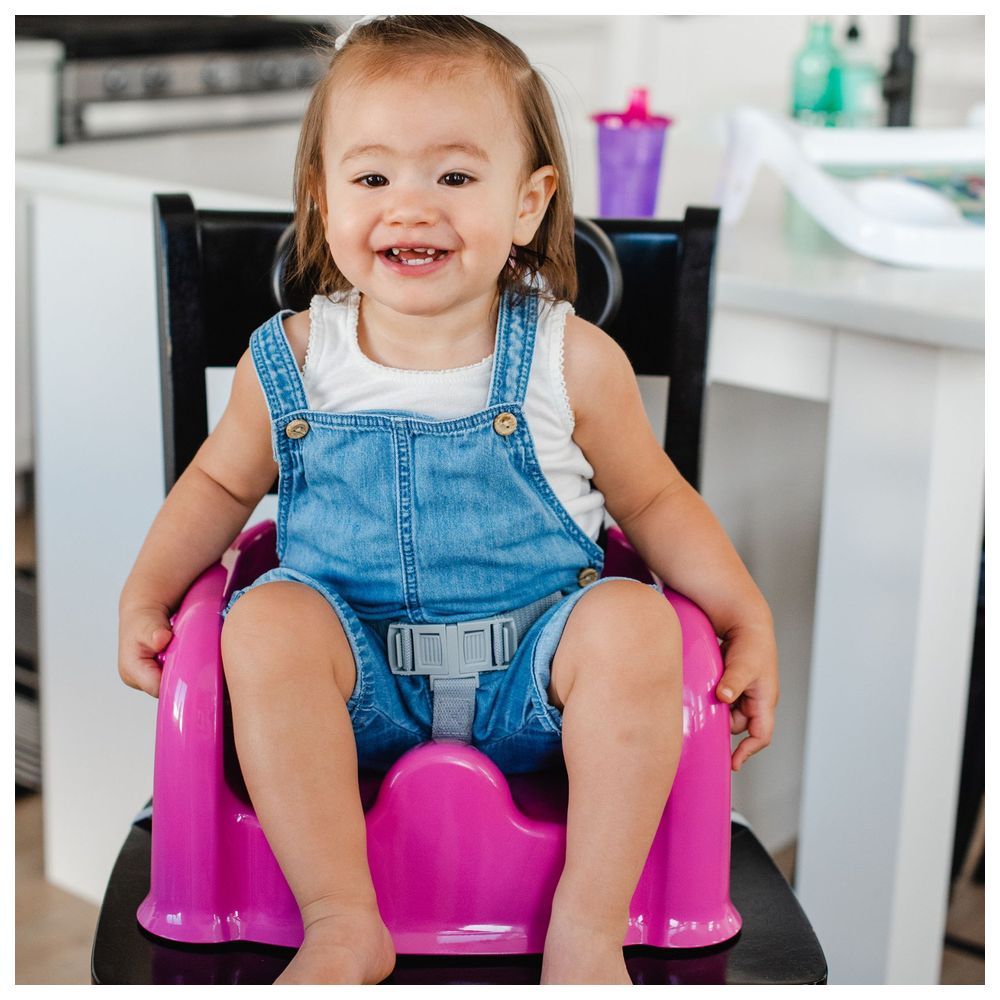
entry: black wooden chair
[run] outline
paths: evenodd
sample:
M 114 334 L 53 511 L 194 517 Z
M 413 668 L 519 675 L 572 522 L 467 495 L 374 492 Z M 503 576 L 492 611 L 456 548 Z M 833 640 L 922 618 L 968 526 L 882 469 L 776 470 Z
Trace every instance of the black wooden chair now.
M 308 291 L 283 280 L 289 247 L 289 213 L 198 211 L 186 195 L 158 195 L 155 204 L 166 488 L 172 486 L 207 434 L 206 367 L 232 367 L 245 349 L 251 332 L 280 307 L 303 309 L 308 305 Z M 577 219 L 577 255 L 583 293 L 575 305 L 578 313 L 601 326 L 622 345 L 638 374 L 670 376 L 664 445 L 684 476 L 697 487 L 712 289 L 712 266 L 718 220 L 715 208 L 689 208 L 683 221 Z M 790 888 L 747 825 L 733 819 L 730 897 L 744 919 L 741 933 L 723 945 L 697 950 L 626 948 L 628 968 L 636 983 L 818 983 L 826 981 L 826 963 L 818 942 Z M 212 947 L 174 944 L 151 937 L 139 927 L 135 914 L 149 887 L 151 817 L 141 814 L 130 829 L 113 872 L 99 918 L 92 958 L 94 983 L 271 983 L 291 958 L 291 950 L 250 944 L 230 944 Z M 401 956 L 390 983 L 537 983 L 541 956 L 475 959 Z
M 204 368 L 232 366 L 247 346 L 249 333 L 279 308 L 307 309 L 309 290 L 280 280 L 276 263 L 286 252 L 290 217 L 287 213 L 196 211 L 187 195 L 158 195 L 156 217 L 162 389 L 166 484 L 169 489 L 203 442 L 208 427 Z M 575 304 L 578 314 L 603 328 L 620 343 L 639 374 L 671 377 L 664 446 L 683 475 L 697 488 L 711 298 L 711 276 L 718 218 L 717 209 L 689 208 L 683 223 L 652 220 L 577 220 L 576 246 L 582 294 Z

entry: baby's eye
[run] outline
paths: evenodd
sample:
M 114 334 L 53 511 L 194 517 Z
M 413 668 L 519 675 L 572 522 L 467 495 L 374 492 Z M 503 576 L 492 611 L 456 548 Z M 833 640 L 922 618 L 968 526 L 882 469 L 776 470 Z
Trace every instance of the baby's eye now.
M 448 173 L 442 177 L 441 182 L 448 186 L 463 186 L 472 181 L 472 177 L 462 172 L 454 171 Z
M 364 186 L 371 188 L 385 186 L 389 181 L 382 175 L 376 174 L 369 174 L 359 178 L 357 182 Z

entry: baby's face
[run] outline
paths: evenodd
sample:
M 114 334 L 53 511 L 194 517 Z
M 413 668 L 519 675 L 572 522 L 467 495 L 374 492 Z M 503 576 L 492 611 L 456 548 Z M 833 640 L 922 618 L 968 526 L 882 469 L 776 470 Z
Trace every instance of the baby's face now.
M 512 243 L 526 244 L 535 233 L 554 186 L 554 169 L 546 166 L 526 177 L 524 144 L 505 93 L 488 78 L 486 70 L 475 67 L 460 74 L 428 75 L 404 70 L 371 82 L 349 82 L 335 87 L 328 100 L 323 149 L 324 157 L 327 241 L 336 264 L 354 287 L 390 308 L 411 315 L 437 315 L 475 300 L 494 297 L 497 277 L 507 262 Z

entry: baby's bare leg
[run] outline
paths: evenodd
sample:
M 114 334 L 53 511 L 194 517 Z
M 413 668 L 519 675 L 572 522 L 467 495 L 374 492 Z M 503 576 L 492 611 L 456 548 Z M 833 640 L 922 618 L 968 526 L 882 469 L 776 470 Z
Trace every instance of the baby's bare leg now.
M 356 744 L 346 705 L 355 685 L 354 655 L 338 618 L 324 598 L 307 585 L 276 580 L 253 589 L 238 600 L 225 621 L 222 639 L 224 668 L 231 701 L 237 753 L 251 800 L 274 854 L 300 908 L 305 932 L 303 944 L 278 983 L 375 983 L 390 975 L 395 961 L 393 945 L 378 910 L 367 859 L 365 822 L 359 793 Z
M 679 759 L 682 732 L 680 627 L 672 608 L 660 594 L 640 583 L 608 581 L 584 596 L 572 611 L 553 662 L 550 699 L 563 710 L 563 748 L 569 780 L 566 863 L 556 891 L 545 947 L 542 983 L 630 983 L 621 949 L 628 924 L 629 905 L 660 820 Z

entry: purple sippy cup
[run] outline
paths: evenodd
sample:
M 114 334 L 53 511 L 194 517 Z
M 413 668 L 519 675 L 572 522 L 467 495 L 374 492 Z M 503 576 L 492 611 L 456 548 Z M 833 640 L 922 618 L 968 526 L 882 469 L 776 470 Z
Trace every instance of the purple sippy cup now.
M 600 178 L 600 216 L 605 217 L 649 217 L 654 215 L 662 154 L 667 127 L 672 123 L 670 118 L 650 114 L 648 107 L 648 89 L 635 87 L 630 93 L 628 108 L 623 112 L 606 112 L 594 114 L 592 118 L 598 125 L 599 174 Z

